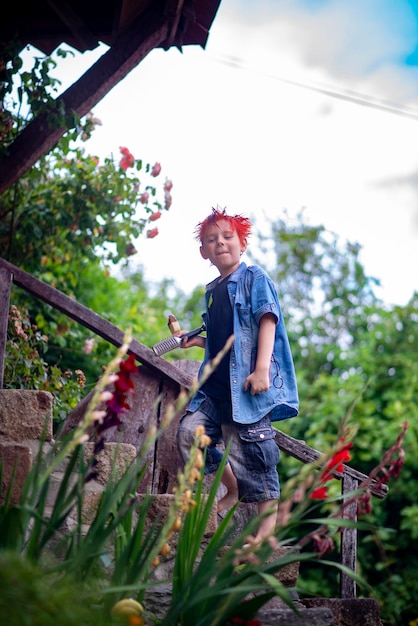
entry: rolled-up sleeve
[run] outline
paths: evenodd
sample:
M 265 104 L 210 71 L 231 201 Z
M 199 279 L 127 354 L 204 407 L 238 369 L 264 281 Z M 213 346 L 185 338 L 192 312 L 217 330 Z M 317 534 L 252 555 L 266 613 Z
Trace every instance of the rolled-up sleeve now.
M 277 324 L 280 319 L 280 309 L 277 294 L 273 284 L 269 277 L 263 273 L 261 273 L 254 277 L 251 296 L 252 308 L 253 314 L 259 326 L 261 318 L 266 314 L 270 313 L 274 315 Z

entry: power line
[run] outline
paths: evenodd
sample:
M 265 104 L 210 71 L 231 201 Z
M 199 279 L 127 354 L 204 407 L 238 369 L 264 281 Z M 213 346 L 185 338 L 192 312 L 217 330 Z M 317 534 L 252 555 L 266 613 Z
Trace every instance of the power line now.
M 251 67 L 241 59 L 234 57 L 215 57 L 209 54 L 208 56 L 217 62 L 234 68 L 253 73 L 293 86 L 305 89 L 331 97 L 353 103 L 358 105 L 376 109 L 412 119 L 418 120 L 418 111 L 396 103 L 392 103 L 348 90 L 338 90 L 335 88 L 322 86 L 294 80 L 258 70 Z

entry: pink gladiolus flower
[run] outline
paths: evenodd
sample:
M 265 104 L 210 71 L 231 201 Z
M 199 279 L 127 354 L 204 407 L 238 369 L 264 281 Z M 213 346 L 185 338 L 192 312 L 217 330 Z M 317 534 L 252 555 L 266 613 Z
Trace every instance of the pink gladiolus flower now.
M 171 180 L 166 179 L 165 183 L 164 184 L 164 191 L 166 192 L 170 192 L 173 186 L 173 184 Z
M 146 234 L 147 238 L 149 238 L 151 239 L 156 237 L 159 233 L 158 228 L 153 228 L 155 229 L 148 230 Z
M 159 175 L 161 171 L 161 167 L 160 163 L 156 162 L 152 168 L 151 171 L 151 176 L 156 177 Z
M 140 195 L 139 199 L 142 204 L 146 204 L 148 202 L 149 198 L 149 194 L 148 192 L 144 192 Z
M 157 211 L 153 213 L 149 216 L 150 221 L 154 221 L 158 220 L 161 216 L 161 211 Z

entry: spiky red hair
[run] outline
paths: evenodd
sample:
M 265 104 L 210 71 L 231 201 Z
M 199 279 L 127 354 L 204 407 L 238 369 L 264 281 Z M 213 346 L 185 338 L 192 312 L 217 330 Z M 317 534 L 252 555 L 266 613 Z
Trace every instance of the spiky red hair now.
M 222 220 L 226 221 L 230 224 L 231 228 L 237 232 L 241 244 L 244 245 L 249 237 L 251 229 L 251 223 L 249 219 L 240 215 L 228 215 L 225 208 L 223 209 L 212 207 L 212 213 L 201 222 L 198 223 L 195 229 L 195 238 L 202 243 L 208 226 L 216 223 Z

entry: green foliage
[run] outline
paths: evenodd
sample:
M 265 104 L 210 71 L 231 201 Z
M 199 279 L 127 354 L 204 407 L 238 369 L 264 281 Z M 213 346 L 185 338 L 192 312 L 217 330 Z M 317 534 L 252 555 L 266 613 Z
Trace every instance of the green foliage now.
M 109 157 L 101 165 L 97 157 L 86 155 L 81 148 L 75 148 L 69 153 L 63 150 L 62 141 L 49 155 L 44 157 L 24 176 L 0 197 L 0 247 L 7 252 L 7 259 L 30 272 L 37 270 L 39 278 L 66 292 L 71 294 L 76 287 L 79 275 L 88 263 L 100 258 L 106 263 L 116 263 L 127 258 L 136 252 L 133 241 L 141 235 L 147 225 L 163 210 L 167 209 L 171 201 L 163 189 L 159 198 L 153 179 L 151 166 L 133 158 L 129 161 L 130 167 L 121 158 L 120 163 Z M 137 176 L 143 169 L 142 180 Z
M 2 623 L 11 626 L 53 626 L 59 624 L 63 626 L 77 626 L 81 624 L 85 625 L 108 626 L 109 620 L 97 606 L 97 593 L 93 590 L 81 585 L 68 576 L 61 577 L 58 585 L 54 576 L 49 575 L 40 564 L 35 564 L 24 558 L 15 551 L 0 551 L 0 619 Z
M 31 120 L 41 113 L 47 113 L 50 126 L 57 128 L 63 126 L 75 129 L 76 121 L 74 116 L 68 118 L 65 111 L 59 108 L 54 98 L 61 81 L 53 77 L 53 71 L 58 64 L 51 57 L 39 56 L 34 56 L 32 67 L 27 70 L 23 68 L 22 49 L 21 43 L 16 39 L 8 42 L 1 42 L 0 47 L 1 71 L 0 94 L 0 162 L 7 158 L 9 145 Z M 57 55 L 64 57 L 69 53 L 61 49 Z
M 349 423 L 357 429 L 352 466 L 366 473 L 378 462 L 389 443 L 396 438 L 400 424 L 408 420 L 409 428 L 405 443 L 405 464 L 400 479 L 391 487 L 388 497 L 382 502 L 374 502 L 370 520 L 377 529 L 374 541 L 360 537 L 358 556 L 362 574 L 372 586 L 381 603 L 382 616 L 387 624 L 401 626 L 416 618 L 418 607 L 414 599 L 418 593 L 418 586 L 414 572 L 418 567 L 418 557 L 409 548 L 415 541 L 412 520 L 418 493 L 413 477 L 418 473 L 418 384 L 416 366 L 416 355 L 418 351 L 418 295 L 414 295 L 406 306 L 388 307 L 373 295 L 373 286 L 377 281 L 366 276 L 358 258 L 360 246 L 351 244 L 342 246 L 340 241 L 321 226 L 307 226 L 300 215 L 296 223 L 283 218 L 271 226 L 271 232 L 264 235 L 263 244 L 274 260 L 269 268 L 279 290 L 292 347 L 300 391 L 300 414 L 297 419 L 279 423 L 279 428 L 321 451 L 328 447 L 347 412 L 351 415 Z M 310 565 L 301 568 L 305 588 L 319 595 L 317 571 Z M 329 570 L 321 578 L 321 594 L 331 597 L 339 593 L 335 578 Z M 281 477 L 292 475 L 296 470 L 296 461 L 282 458 Z
M 27 311 L 21 311 L 12 304 L 9 315 L 4 376 L 4 388 L 19 389 L 38 389 L 50 392 L 54 398 L 53 409 L 55 422 L 62 421 L 82 398 L 85 382 L 84 372 L 79 368 L 63 371 L 55 365 L 49 365 L 45 360 L 45 354 L 48 349 L 48 337 L 40 332 L 38 328 L 31 323 Z
M 141 277 L 118 281 L 110 276 L 109 267 L 117 264 L 121 271 L 135 251 L 135 242 L 142 234 L 152 238 L 159 233 L 155 223 L 172 204 L 171 181 L 167 180 L 158 185 L 161 168 L 157 162 L 154 166 L 134 157 L 126 147 L 120 147 L 120 158 L 108 157 L 101 164 L 98 157 L 86 154 L 80 143 L 89 138 L 99 122 L 91 113 L 82 120 L 70 120 L 66 113 L 56 111 L 53 96 L 59 83 L 51 76 L 57 62 L 49 57 L 35 57 L 32 69 L 23 71 L 18 42 L 4 50 L 5 78 L 0 95 L 2 116 L 8 116 L 9 126 L 4 122 L 5 133 L 0 136 L 0 144 L 7 154 L 7 146 L 29 121 L 42 112 L 48 112 L 49 123 L 71 128 L 52 151 L 0 197 L 0 247 L 4 258 L 88 306 L 120 327 L 133 327 L 148 345 L 161 339 L 161 329 L 167 327 L 164 315 L 168 303 L 165 297 L 162 309 L 163 284 L 156 297 L 148 297 Z M 100 373 L 100 363 L 109 358 L 109 346 L 53 308 L 39 301 L 31 301 L 19 290 L 13 289 L 13 304 L 28 311 L 31 323 L 36 326 L 43 346 L 40 350 L 42 363 L 34 358 L 26 366 L 31 369 L 24 381 L 12 364 L 8 369 L 8 386 L 26 387 L 32 377 L 34 388 L 47 380 L 54 388 L 60 384 L 61 373 L 78 369 L 85 374 L 87 387 L 93 386 Z M 64 398 L 61 402 L 64 410 L 56 409 L 61 419 L 72 406 Z M 6 357 L 14 361 L 16 350 Z M 48 345 L 41 337 L 48 336 Z M 66 55 L 62 50 L 57 57 Z

